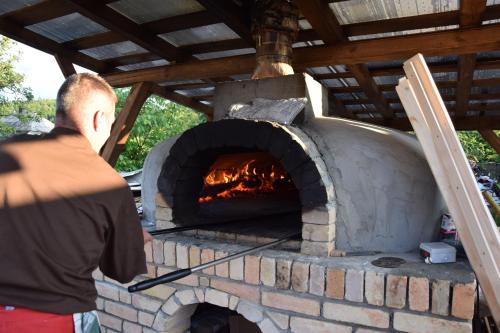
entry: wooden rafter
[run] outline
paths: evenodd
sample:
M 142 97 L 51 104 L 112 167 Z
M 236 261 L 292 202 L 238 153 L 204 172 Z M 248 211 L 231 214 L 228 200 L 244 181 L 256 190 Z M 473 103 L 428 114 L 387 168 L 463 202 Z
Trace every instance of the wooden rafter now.
M 162 39 L 158 37 L 153 33 L 143 28 L 139 25 L 111 8 L 99 0 L 64 0 L 68 3 L 74 5 L 76 10 L 81 14 L 122 36 L 147 50 L 168 60 L 183 60 L 182 55 L 176 47 Z
M 123 150 L 133 126 L 142 106 L 151 93 L 151 88 L 152 84 L 148 82 L 142 82 L 134 85 L 130 91 L 123 108 L 119 114 L 111 130 L 111 133 L 109 138 L 102 150 L 101 156 L 111 165 L 115 165 L 122 150 Z
M 54 57 L 63 74 L 64 77 L 67 78 L 72 75 L 77 73 L 72 63 L 67 59 L 63 56 L 56 54 Z
M 500 155 L 500 139 L 495 133 L 493 130 L 479 130 L 479 132 L 483 138 L 487 141 L 494 150 Z
M 328 4 L 322 0 L 297 0 L 298 7 L 321 38 L 327 45 L 333 45 L 342 42 L 346 42 L 347 38 L 344 33 L 343 29 Z M 366 65 L 360 63 L 346 66 L 356 79 L 359 85 L 365 93 L 373 102 L 378 112 L 382 114 L 385 118 L 391 118 L 392 116 L 389 106 L 383 95 L 379 90 L 376 83 L 371 76 Z
M 253 39 L 250 30 L 250 23 L 249 19 L 250 15 L 247 14 L 243 8 L 238 6 L 231 0 L 198 0 L 198 2 L 214 15 L 216 16 L 247 43 L 249 47 L 253 47 L 254 45 Z
M 457 96 L 456 105 L 456 111 L 458 116 L 462 116 L 466 114 L 468 107 L 472 84 L 474 71 L 476 63 L 476 53 L 459 55 L 458 66 L 458 72 L 456 96 Z M 465 28 L 470 27 L 479 26 L 482 22 L 481 17 L 486 8 L 486 0 L 462 0 L 460 3 L 460 26 Z

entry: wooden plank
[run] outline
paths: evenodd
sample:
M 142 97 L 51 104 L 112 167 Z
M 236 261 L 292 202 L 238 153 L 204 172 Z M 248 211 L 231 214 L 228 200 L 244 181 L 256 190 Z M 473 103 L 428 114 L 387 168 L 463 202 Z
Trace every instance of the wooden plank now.
M 492 51 L 500 49 L 500 41 L 497 37 L 500 33 L 500 25 L 488 25 L 477 28 L 454 30 L 379 39 L 340 43 L 334 46 L 323 46 L 299 48 L 294 50 L 294 67 L 316 67 L 340 64 L 352 64 L 376 61 L 387 61 L 405 59 L 418 52 L 422 52 L 427 56 L 440 56 L 454 54 L 462 54 Z M 162 66 L 152 69 L 147 69 L 106 75 L 107 79 L 115 85 L 126 86 L 136 82 L 147 81 L 160 82 L 170 80 L 180 80 L 201 79 L 219 76 L 229 76 L 239 74 L 247 74 L 253 71 L 255 61 L 253 55 L 243 55 L 174 65 Z
M 194 99 L 174 92 L 165 87 L 161 86 L 157 86 L 153 89 L 152 93 L 169 100 L 195 110 L 203 113 L 211 120 L 213 116 L 213 108 L 210 106 L 203 103 L 199 102 Z
M 239 6 L 231 0 L 198 0 L 198 2 L 215 16 L 216 16 L 247 43 L 249 47 L 254 47 L 255 44 L 250 31 L 251 28 L 250 23 L 250 17 L 243 7 Z
M 54 57 L 64 76 L 66 78 L 74 74 L 76 74 L 76 71 L 71 61 L 70 61 L 63 56 L 56 54 Z
M 335 15 L 326 2 L 322 0 L 297 0 L 296 2 L 300 10 L 324 42 L 329 45 L 335 44 L 339 42 L 346 42 L 347 40 L 342 27 L 338 21 Z M 391 118 L 393 115 L 386 100 L 371 76 L 366 65 L 362 64 L 347 65 L 348 70 L 353 74 L 356 80 L 365 93 L 373 102 L 378 112 L 382 114 L 385 118 Z
M 111 130 L 111 133 L 109 138 L 102 150 L 101 156 L 111 165 L 115 165 L 122 150 L 123 150 L 136 119 L 144 103 L 151 93 L 151 88 L 152 84 L 148 82 L 142 82 L 134 85 L 130 91 L 123 108 L 119 114 Z
M 484 138 L 485 141 L 489 143 L 492 148 L 500 155 L 500 139 L 495 133 L 493 130 L 479 130 L 480 135 Z
M 419 54 L 405 62 L 404 67 L 407 77 L 400 80 L 397 90 L 410 120 L 420 142 L 435 178 L 452 216 L 471 265 L 479 281 L 490 309 L 498 326 L 500 318 L 500 234 L 491 215 L 487 210 L 464 152 L 461 146 L 448 113 L 430 73 L 425 64 L 424 58 Z
M 68 3 L 73 4 L 76 9 L 83 15 L 111 30 L 123 36 L 127 39 L 148 50 L 168 60 L 182 60 L 182 56 L 175 46 L 158 37 L 153 33 L 145 29 L 126 17 L 106 5 L 99 0 L 64 0 Z

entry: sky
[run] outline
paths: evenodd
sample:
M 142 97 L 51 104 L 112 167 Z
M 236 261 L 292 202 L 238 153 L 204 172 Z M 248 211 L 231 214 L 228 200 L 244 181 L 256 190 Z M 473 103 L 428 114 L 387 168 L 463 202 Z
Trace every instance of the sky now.
M 60 86 L 64 81 L 64 77 L 55 59 L 52 55 L 45 53 L 18 42 L 17 41 L 14 50 L 21 52 L 19 59 L 14 65 L 16 71 L 25 75 L 24 86 L 32 88 L 35 99 L 55 99 L 58 90 Z M 89 71 L 81 67 L 75 66 L 77 72 Z

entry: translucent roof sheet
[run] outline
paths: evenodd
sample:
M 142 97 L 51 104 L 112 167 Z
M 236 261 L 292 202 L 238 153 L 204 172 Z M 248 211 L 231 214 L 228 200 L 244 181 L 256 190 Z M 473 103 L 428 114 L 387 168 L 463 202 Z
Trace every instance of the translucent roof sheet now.
M 108 31 L 108 29 L 93 21 L 77 13 L 73 13 L 68 15 L 67 15 L 32 25 L 26 27 L 27 29 L 51 39 L 59 43 L 61 43 L 75 39 Z
M 23 8 L 23 7 L 35 4 L 40 2 L 43 0 L 4 0 L 0 1 L 0 15 Z
M 203 60 L 217 58 L 221 58 L 225 57 L 241 55 L 247 54 L 251 54 L 255 53 L 255 49 L 253 48 L 243 48 L 245 49 L 240 49 L 224 51 L 210 52 L 208 53 L 198 54 L 193 55 L 198 59 Z
M 139 24 L 157 20 L 163 18 L 197 12 L 205 9 L 197 1 L 193 0 L 143 0 L 139 1 L 135 0 L 121 0 L 107 5 L 110 7 Z
M 500 0 L 487 0 L 487 6 L 493 5 L 500 4 Z
M 201 88 L 189 90 L 176 90 L 176 92 L 178 92 L 184 95 L 189 97 L 193 97 L 207 95 L 213 94 L 214 90 L 214 87 L 208 87 L 206 88 Z
M 392 0 L 352 0 L 332 3 L 329 4 L 341 24 L 347 24 L 371 21 L 402 17 L 436 13 L 441 12 L 459 10 L 459 0 L 400 0 L 396 1 Z
M 139 63 L 128 65 L 121 66 L 117 67 L 118 69 L 126 71 L 148 68 L 166 65 L 170 63 L 169 62 L 163 59 L 159 59 L 159 60 L 150 61 Z
M 87 49 L 80 51 L 81 52 L 95 58 L 100 60 L 119 57 L 129 55 L 143 53 L 147 52 L 145 49 L 134 43 L 129 41 L 124 41 L 126 42 L 121 42 L 107 45 L 93 48 Z
M 453 29 L 457 29 L 459 25 L 448 25 L 450 26 L 432 27 L 434 28 L 418 29 L 408 30 L 393 32 L 381 33 L 364 35 L 356 36 L 351 36 L 347 38 L 351 41 L 362 40 L 381 38 L 399 36 L 410 35 L 429 32 L 448 30 Z
M 159 36 L 175 46 L 182 46 L 200 43 L 217 41 L 231 39 L 235 39 L 240 37 L 235 33 L 223 23 L 215 24 L 204 26 L 188 29 L 167 33 L 159 35 Z

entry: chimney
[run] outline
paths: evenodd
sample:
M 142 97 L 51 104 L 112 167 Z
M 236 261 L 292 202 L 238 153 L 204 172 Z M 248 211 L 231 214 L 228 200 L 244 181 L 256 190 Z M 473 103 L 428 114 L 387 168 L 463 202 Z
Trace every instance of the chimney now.
M 298 9 L 292 1 L 282 0 L 257 0 L 254 5 L 252 19 L 252 31 L 253 37 L 256 43 L 256 54 L 257 66 L 252 76 L 252 79 L 260 79 L 295 74 L 291 65 L 292 59 L 292 45 L 298 33 Z

